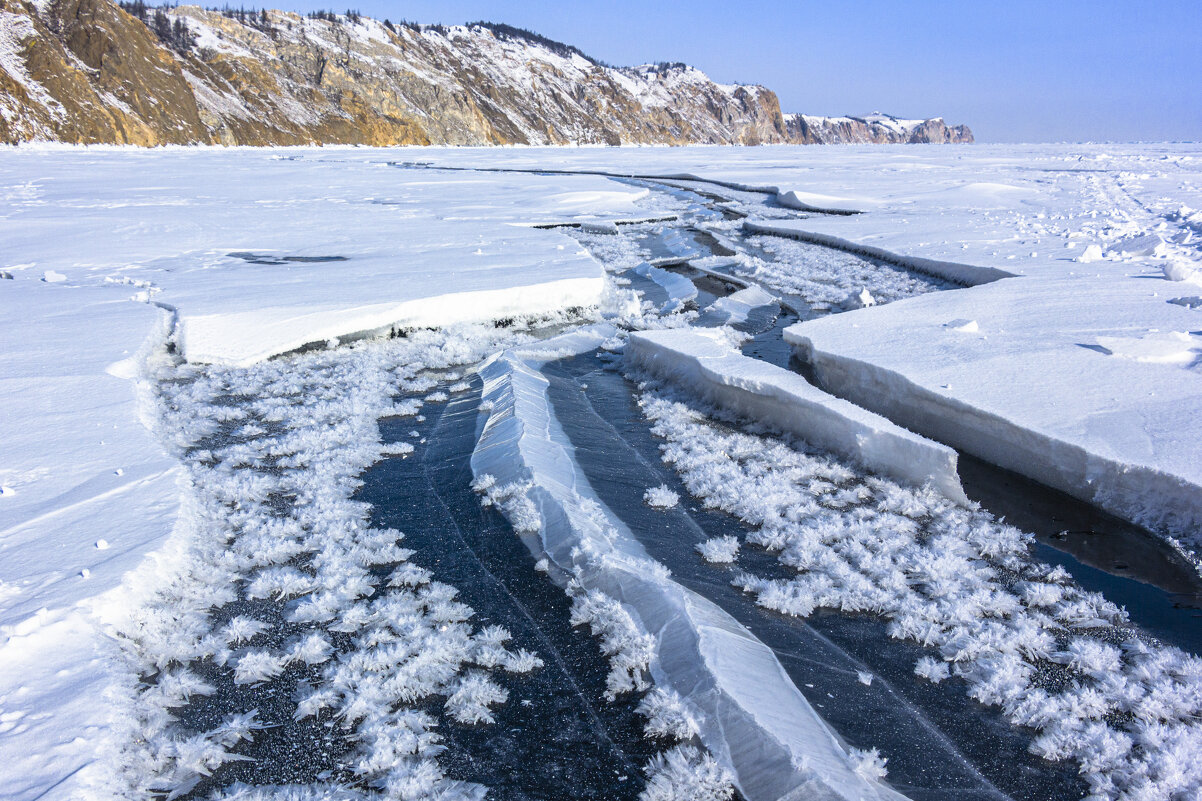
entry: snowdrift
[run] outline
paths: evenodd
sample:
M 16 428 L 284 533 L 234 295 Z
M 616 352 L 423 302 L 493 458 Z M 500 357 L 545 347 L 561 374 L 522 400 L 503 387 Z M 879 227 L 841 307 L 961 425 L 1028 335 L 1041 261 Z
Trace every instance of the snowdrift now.
M 631 335 L 626 351 L 629 361 L 657 376 L 679 384 L 726 409 L 766 425 L 798 435 L 811 444 L 850 458 L 870 469 L 910 485 L 921 486 L 929 482 L 953 502 L 968 503 L 958 477 L 956 451 L 907 430 L 878 415 L 819 390 L 794 373 L 743 355 L 705 331 L 679 329 L 636 333 Z
M 524 487 L 524 514 L 514 527 L 531 533 L 526 542 L 537 555 L 548 559 L 552 577 L 616 599 L 655 646 L 650 671 L 657 686 L 679 692 L 698 720 L 701 739 L 721 765 L 731 770 L 740 791 L 750 801 L 768 801 L 791 796 L 866 800 L 903 798 L 888 787 L 862 777 L 838 740 L 788 678 L 772 651 L 717 606 L 676 583 L 662 566 L 650 559 L 633 534 L 595 498 L 552 411 L 547 395 L 548 382 L 538 369 L 548 359 L 591 350 L 615 332 L 610 326 L 598 326 L 539 344 L 536 350 L 510 350 L 496 356 L 482 368 L 484 408 L 490 409 L 471 462 L 478 481 L 490 476 L 498 486 Z

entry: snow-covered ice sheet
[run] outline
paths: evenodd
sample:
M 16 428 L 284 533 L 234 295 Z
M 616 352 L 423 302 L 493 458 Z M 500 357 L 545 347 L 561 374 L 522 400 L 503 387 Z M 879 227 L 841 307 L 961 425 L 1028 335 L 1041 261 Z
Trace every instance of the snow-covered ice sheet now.
M 553 573 L 598 606 L 618 601 L 642 632 L 628 639 L 653 636 L 653 652 L 648 665 L 657 687 L 679 692 L 696 718 L 701 738 L 722 766 L 729 767 L 742 794 L 751 801 L 808 796 L 836 799 L 897 799 L 902 797 L 874 779 L 861 775 L 853 759 L 788 678 L 772 651 L 717 606 L 673 581 L 665 568 L 653 561 L 623 523 L 599 502 L 575 461 L 572 446 L 556 420 L 547 396 L 548 381 L 537 368 L 548 359 L 593 349 L 613 335 L 613 328 L 597 327 L 528 348 L 509 349 L 482 368 L 485 403 L 491 407 L 471 463 L 479 485 L 499 499 L 516 528 L 534 537 L 527 542 L 553 565 Z
M 1198 546 L 1202 513 L 1202 374 L 1195 368 L 1202 350 L 1186 332 L 1199 323 L 1195 312 L 1166 302 L 1164 281 L 1154 278 L 1091 275 L 1016 278 L 964 291 L 944 293 L 793 326 L 784 334 L 813 364 L 818 381 L 827 389 L 922 433 L 1095 504 L 1122 517 Z
M 603 289 L 602 269 L 576 242 L 558 232 L 530 229 L 531 224 L 628 216 L 647 189 L 622 186 L 600 177 L 568 176 L 551 183 L 537 176 L 413 171 L 389 166 L 383 153 L 361 151 L 19 149 L 0 158 L 0 236 L 6 244 L 3 267 L 22 277 L 54 272 L 73 285 L 124 280 L 179 314 L 180 344 L 188 360 L 244 365 L 308 344 L 373 331 L 547 313 L 567 307 L 596 305 Z
M 742 355 L 722 339 L 722 333 L 710 330 L 679 329 L 633 333 L 625 351 L 634 366 L 640 367 L 738 415 L 799 436 L 812 445 L 827 449 L 892 478 L 919 487 L 929 483 L 954 502 L 967 503 L 957 472 L 957 454 L 952 449 L 901 428 L 889 420 L 818 389 L 788 370 Z
M 103 288 L 70 286 L 27 279 L 0 281 L 0 343 L 0 486 L 0 758 L 5 766 L 5 795 L 32 799 L 54 784 L 61 797 L 77 797 L 89 779 L 85 768 L 93 759 L 83 739 L 104 726 L 107 718 L 101 700 L 108 687 L 107 665 L 114 659 L 114 644 L 99 635 L 97 623 L 120 590 L 123 576 L 168 539 L 178 514 L 180 466 L 166 455 L 143 421 L 150 413 L 138 371 L 144 351 L 162 345 L 167 314 L 153 306 L 129 302 L 123 293 Z

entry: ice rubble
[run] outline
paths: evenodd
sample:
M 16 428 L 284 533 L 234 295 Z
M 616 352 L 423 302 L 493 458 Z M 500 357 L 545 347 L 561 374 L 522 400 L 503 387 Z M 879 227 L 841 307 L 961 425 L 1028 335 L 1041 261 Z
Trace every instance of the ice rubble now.
M 693 405 L 686 405 L 658 384 L 645 385 L 640 402 L 657 435 L 664 438 L 663 456 L 679 473 L 692 494 L 756 527 L 746 542 L 779 553 L 779 562 L 797 573 L 786 580 L 741 573 L 734 581 L 765 607 L 805 618 L 821 607 L 885 616 L 890 635 L 934 649 L 916 663 L 915 674 L 937 683 L 953 675 L 967 683 L 970 694 L 982 703 L 1000 706 L 1011 723 L 1038 731 L 1030 750 L 1048 759 L 1076 761 L 1097 799 L 1158 799 L 1194 797 L 1202 790 L 1202 768 L 1196 759 L 1202 740 L 1196 717 L 1202 712 L 1202 659 L 1149 641 L 1127 626 L 1125 612 L 1098 595 L 1078 589 L 1066 571 L 1036 562 L 1028 552 L 1030 537 L 980 511 L 957 507 L 930 490 L 908 490 L 886 480 L 862 476 L 827 457 L 811 455 L 776 440 L 716 427 Z M 861 764 L 870 774 L 877 769 L 876 757 L 865 753 Z
M 738 325 L 747 321 L 749 315 L 753 310 L 777 303 L 776 298 L 758 286 L 753 286 L 742 289 L 727 296 L 719 298 L 705 308 L 703 315 L 704 319 L 718 325 Z
M 551 410 L 539 364 L 558 355 L 591 350 L 613 336 L 613 328 L 602 326 L 565 335 L 532 351 L 510 350 L 491 359 L 481 370 L 488 415 L 471 461 L 478 488 L 515 520 L 515 527 L 533 536 L 527 541 L 536 556 L 547 558 L 549 572 L 575 596 L 579 619 L 590 623 L 614 658 L 610 690 L 615 693 L 641 688 L 645 669 L 661 691 L 679 693 L 716 765 L 729 770 L 741 793 L 751 801 L 777 799 L 791 792 L 815 792 L 846 799 L 899 798 L 892 790 L 859 774 L 846 751 L 789 680 L 772 652 L 716 606 L 672 581 L 665 568 L 650 559 L 633 535 L 594 497 Z M 670 751 L 653 767 L 646 798 L 685 798 L 692 792 L 710 792 L 712 767 L 701 754 Z
M 724 342 L 714 331 L 690 329 L 632 333 L 625 352 L 630 363 L 747 419 L 799 436 L 811 444 L 842 455 L 877 472 L 918 487 L 929 483 L 953 501 L 968 504 L 957 474 L 957 454 L 952 449 L 905 430 L 889 420 L 819 390 L 797 374 L 741 354 Z

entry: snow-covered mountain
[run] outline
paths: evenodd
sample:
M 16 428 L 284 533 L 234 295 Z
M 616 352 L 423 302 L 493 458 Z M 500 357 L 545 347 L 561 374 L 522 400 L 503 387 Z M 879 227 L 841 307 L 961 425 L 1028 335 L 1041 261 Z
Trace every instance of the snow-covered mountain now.
M 853 143 L 963 143 L 974 141 L 971 131 L 966 125 L 948 126 L 942 118 L 919 120 L 908 120 L 877 112 L 864 117 L 828 117 L 798 114 L 784 114 L 787 141 L 810 144 Z
M 121 7 L 109 0 L 0 0 L 0 142 L 47 140 L 79 143 L 370 144 L 727 144 L 865 142 L 969 142 L 973 136 L 966 126 L 947 127 L 941 119 L 906 121 L 882 115 L 830 118 L 782 114 L 776 94 L 761 86 L 716 84 L 700 71 L 681 63 L 614 68 L 591 59 L 576 49 L 505 25 L 426 26 L 328 14 L 315 18 L 275 11 L 225 13 L 188 6 L 156 11 L 137 2 Z

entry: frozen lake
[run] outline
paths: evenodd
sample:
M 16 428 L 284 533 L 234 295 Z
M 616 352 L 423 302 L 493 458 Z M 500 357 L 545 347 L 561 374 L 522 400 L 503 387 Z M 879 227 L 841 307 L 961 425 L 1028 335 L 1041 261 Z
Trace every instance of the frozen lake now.
M 13 798 L 641 798 L 984 798 L 1185 797 L 1202 787 L 1202 679 L 1197 481 L 1202 325 L 1196 319 L 1201 154 L 1188 147 L 1142 147 L 537 150 L 190 150 L 22 149 L 0 154 L 0 228 L 5 240 L 3 396 L 0 609 L 0 745 Z

